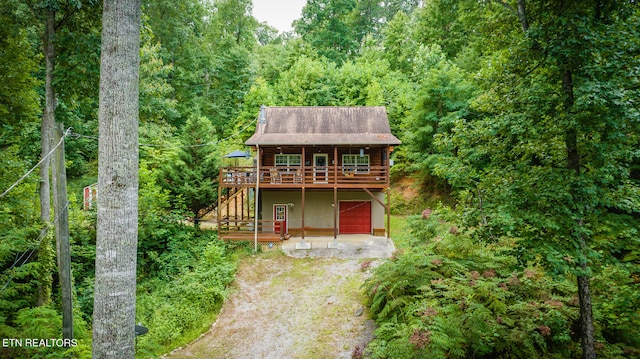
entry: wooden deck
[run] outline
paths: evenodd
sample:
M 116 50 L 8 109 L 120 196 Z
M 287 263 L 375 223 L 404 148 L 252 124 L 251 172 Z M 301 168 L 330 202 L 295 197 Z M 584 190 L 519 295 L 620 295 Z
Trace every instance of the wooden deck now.
M 221 220 L 218 229 L 218 238 L 220 239 L 234 241 L 254 241 L 256 233 L 254 229 L 255 224 L 255 220 Z M 264 220 L 258 220 L 257 242 L 262 243 L 271 243 L 283 241 L 285 236 L 284 227 L 280 221 Z
M 318 167 L 286 166 L 261 168 L 257 177 L 256 175 L 256 167 L 224 167 L 220 169 L 220 187 L 244 187 L 255 186 L 258 177 L 260 182 L 259 186 L 263 188 L 331 188 L 335 187 L 344 188 L 385 188 L 389 186 L 389 179 L 388 168 L 384 166 L 370 166 L 365 169 L 360 168 L 337 166 Z

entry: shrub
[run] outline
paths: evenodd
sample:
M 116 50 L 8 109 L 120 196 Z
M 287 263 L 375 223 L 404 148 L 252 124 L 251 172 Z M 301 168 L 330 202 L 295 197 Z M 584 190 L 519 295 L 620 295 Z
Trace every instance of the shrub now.
M 138 296 L 137 315 L 137 320 L 149 328 L 149 333 L 142 337 L 138 338 L 138 355 L 145 357 L 159 355 L 176 346 L 188 342 L 209 327 L 211 319 L 220 308 L 225 297 L 228 284 L 232 281 L 236 269 L 234 261 L 229 258 L 224 244 L 203 233 L 201 242 L 206 242 L 199 254 L 191 262 L 194 266 L 184 267 L 168 281 L 157 278 L 146 281 L 140 288 Z
M 531 358 L 548 357 L 559 354 L 570 357 L 578 351 L 578 344 L 571 340 L 572 325 L 579 315 L 578 308 L 570 304 L 575 288 L 569 281 L 556 282 L 545 275 L 544 269 L 534 265 L 518 269 L 516 260 L 510 253 L 514 240 L 504 240 L 488 245 L 474 243 L 470 235 L 449 232 L 450 225 L 439 223 L 437 218 L 413 220 L 414 233 L 421 237 L 394 260 L 386 262 L 375 270 L 375 275 L 366 282 L 365 287 L 369 294 L 371 311 L 379 326 L 376 331 L 376 339 L 367 347 L 372 358 L 398 357 L 429 358 L 439 357 L 458 358 L 508 357 Z

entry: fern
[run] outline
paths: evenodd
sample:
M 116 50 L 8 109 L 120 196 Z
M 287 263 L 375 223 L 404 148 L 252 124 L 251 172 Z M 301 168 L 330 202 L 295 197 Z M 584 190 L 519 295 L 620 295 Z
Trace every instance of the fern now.
M 375 269 L 374 274 L 363 286 L 369 294 L 371 312 L 380 327 L 376 331 L 376 338 L 370 345 L 368 352 L 373 358 L 472 358 L 493 357 L 516 358 L 537 358 L 554 356 L 554 351 L 575 352 L 577 348 L 570 339 L 571 326 L 578 314 L 577 308 L 567 304 L 572 300 L 567 293 L 575 293 L 575 288 L 571 281 L 555 281 L 546 276 L 543 269 L 538 267 L 518 268 L 518 262 L 511 254 L 514 240 L 500 240 L 487 246 L 475 242 L 466 234 L 452 234 L 444 231 L 435 241 L 413 241 L 420 244 L 404 250 L 400 255 Z M 421 230 L 415 233 L 430 232 Z

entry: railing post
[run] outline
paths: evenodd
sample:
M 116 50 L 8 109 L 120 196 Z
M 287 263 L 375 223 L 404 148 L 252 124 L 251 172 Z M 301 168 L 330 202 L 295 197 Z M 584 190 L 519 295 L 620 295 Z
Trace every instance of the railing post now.
M 390 163 L 391 159 L 390 158 L 391 153 L 390 148 L 388 145 L 385 149 L 386 153 L 386 161 L 384 169 L 385 173 L 385 177 L 386 185 L 389 186 L 390 184 Z
M 338 153 L 337 146 L 334 146 L 334 159 L 333 157 L 334 163 L 334 185 L 338 183 L 338 162 L 339 164 L 338 157 Z
M 305 154 L 305 148 L 306 147 L 302 146 L 301 166 L 302 178 L 301 182 L 303 186 L 307 182 L 305 181 L 306 177 L 306 173 L 305 162 L 306 161 Z

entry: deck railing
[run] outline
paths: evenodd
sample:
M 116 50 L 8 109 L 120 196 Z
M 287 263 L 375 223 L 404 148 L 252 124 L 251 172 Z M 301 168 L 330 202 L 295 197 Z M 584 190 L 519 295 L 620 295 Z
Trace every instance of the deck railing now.
M 218 229 L 219 231 L 219 238 L 229 240 L 254 240 L 256 232 L 255 229 L 255 220 L 251 219 L 242 220 L 226 219 L 220 221 Z M 285 235 L 285 229 L 282 221 L 266 220 L 257 220 L 258 228 L 258 242 L 271 242 L 283 240 Z
M 294 166 L 261 167 L 257 177 L 255 167 L 225 167 L 220 169 L 220 184 L 227 187 L 251 185 L 256 183 L 256 178 L 260 179 L 260 185 L 266 185 L 270 187 L 293 187 L 305 185 L 383 185 L 388 184 L 388 168 L 384 166 L 371 166 L 365 167 L 343 166 L 310 167 Z

